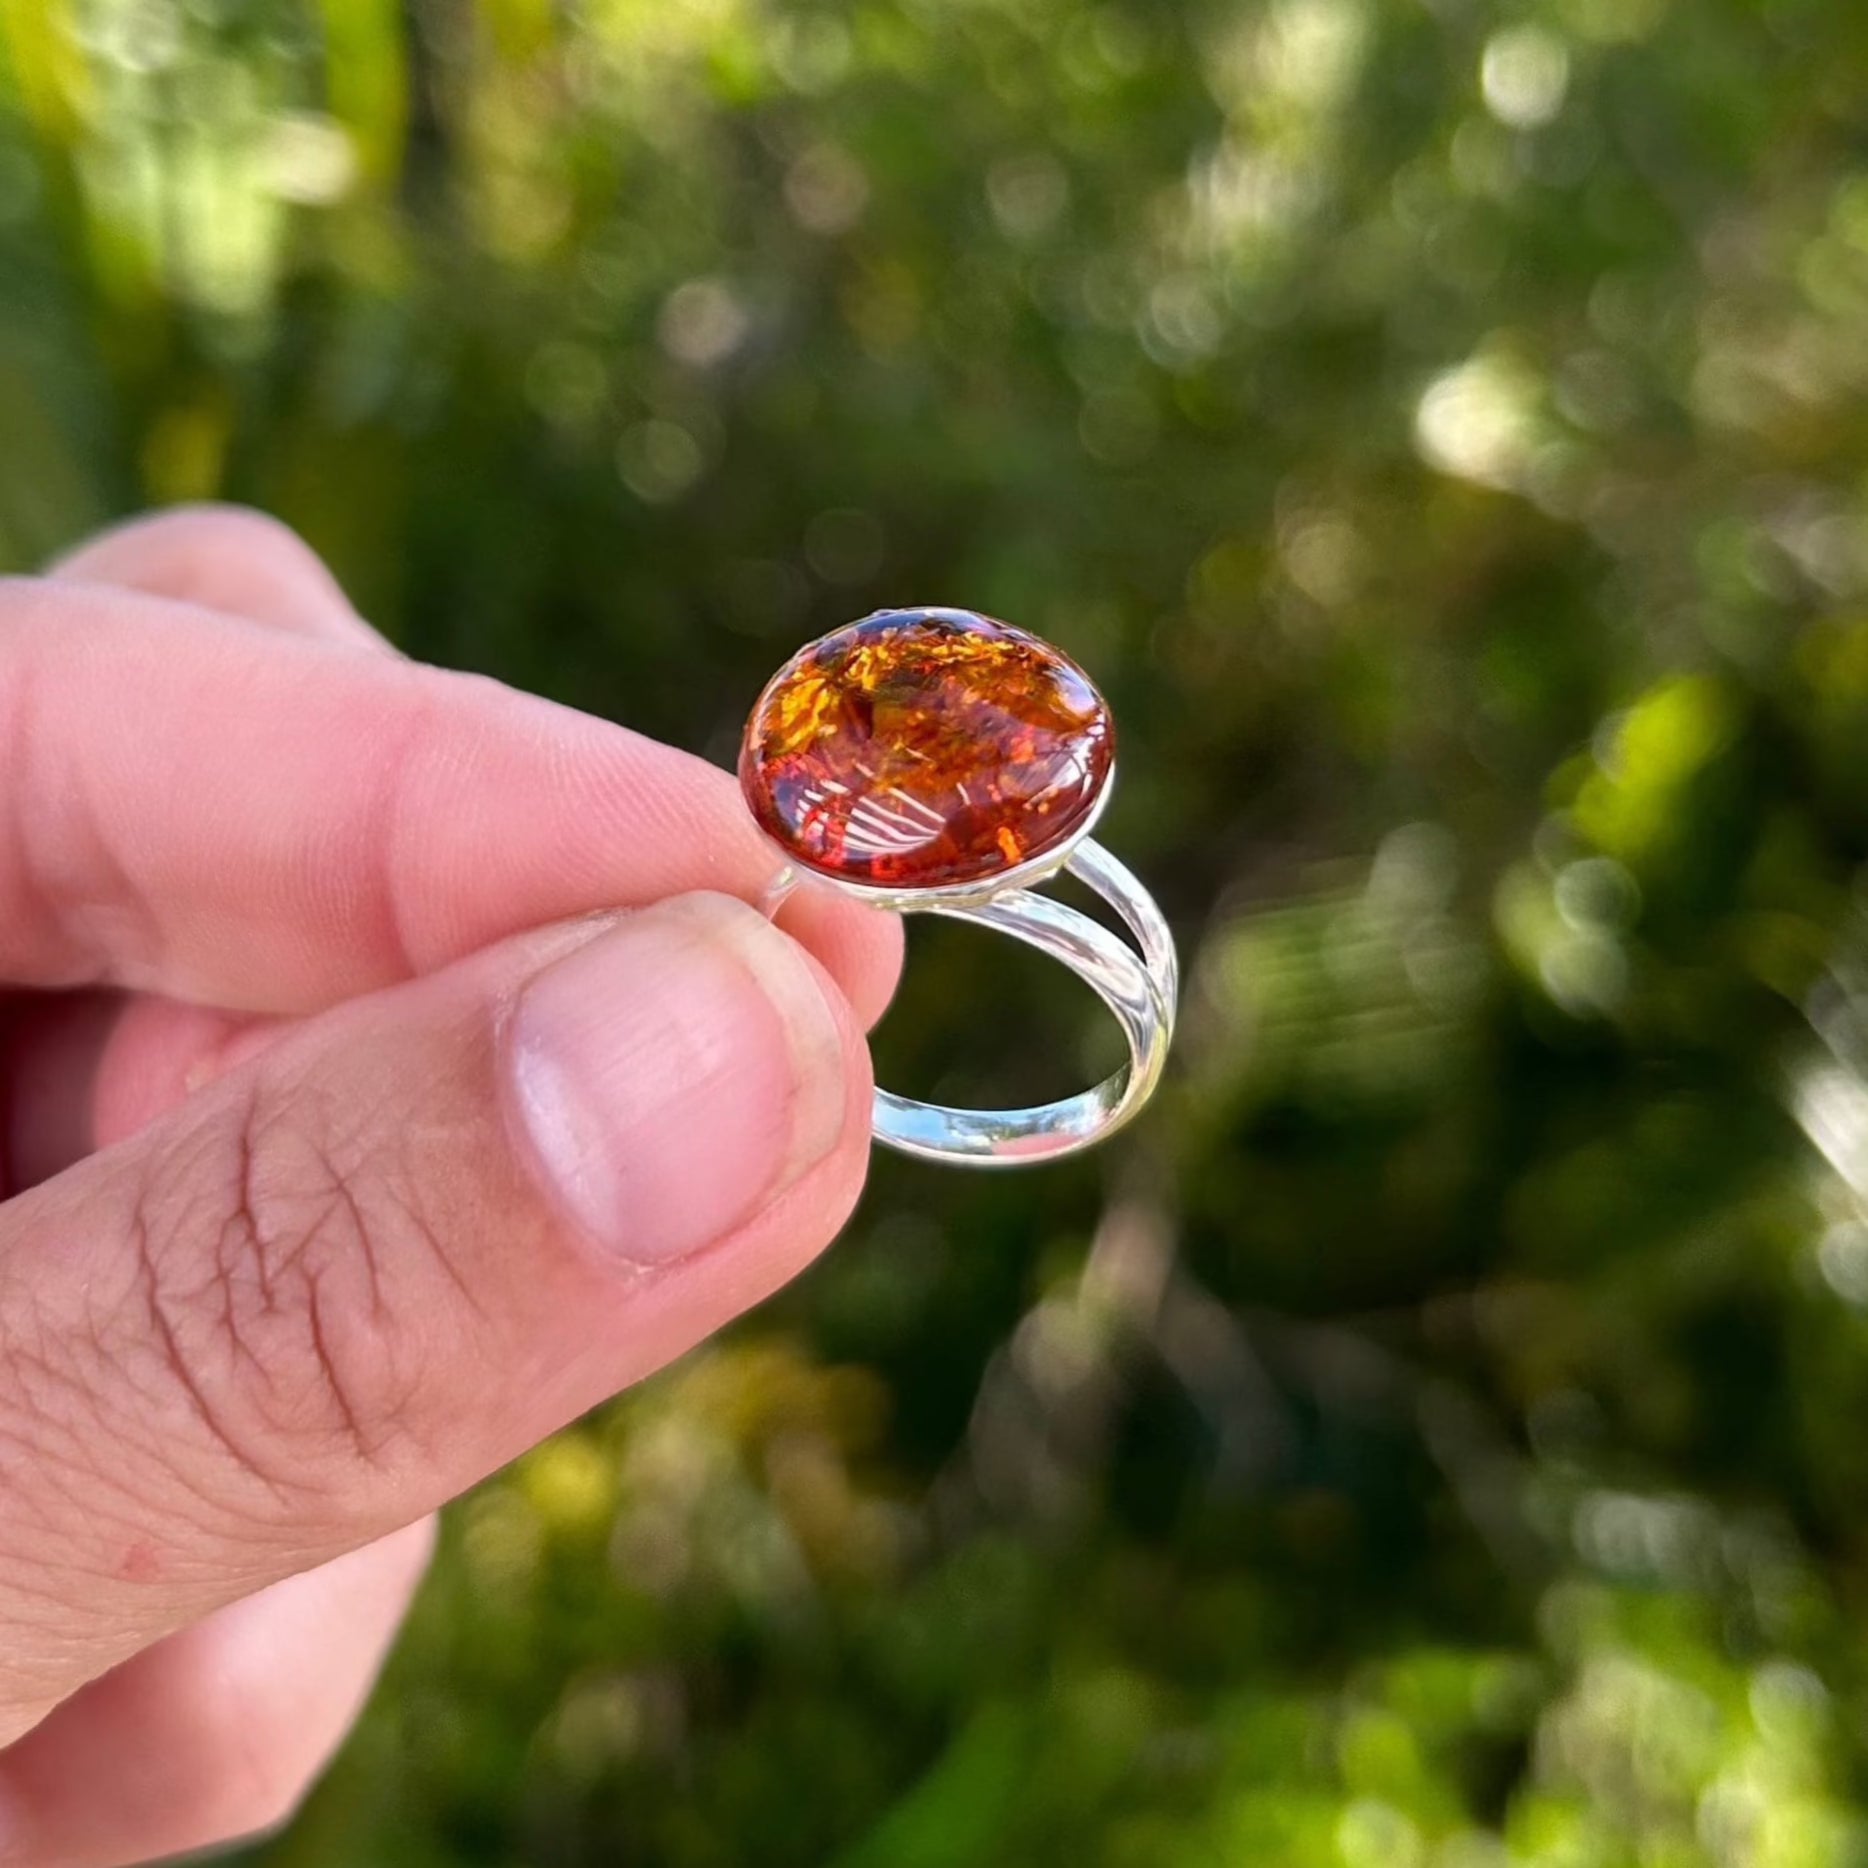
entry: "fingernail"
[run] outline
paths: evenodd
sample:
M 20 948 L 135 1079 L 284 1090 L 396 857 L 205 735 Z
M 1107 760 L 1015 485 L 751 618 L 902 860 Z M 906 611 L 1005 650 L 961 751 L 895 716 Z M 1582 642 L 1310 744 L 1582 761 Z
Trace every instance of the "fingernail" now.
M 829 1152 L 843 1128 L 847 1093 L 839 1033 L 828 1002 L 800 948 L 740 901 L 698 894 L 644 909 L 549 965 L 523 988 L 505 1034 L 506 1083 L 524 1147 L 552 1198 L 583 1233 L 627 1262 L 653 1266 L 679 1259 L 728 1234 Z

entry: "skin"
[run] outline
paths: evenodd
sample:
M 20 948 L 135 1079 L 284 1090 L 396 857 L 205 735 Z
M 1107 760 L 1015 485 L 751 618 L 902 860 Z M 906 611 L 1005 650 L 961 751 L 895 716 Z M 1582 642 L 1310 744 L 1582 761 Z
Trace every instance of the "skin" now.
M 428 1558 L 435 1508 L 581 1412 L 693 1346 L 798 1272 L 834 1236 L 859 1191 L 867 1153 L 867 1026 L 887 1001 L 900 959 L 893 919 L 803 891 L 773 930 L 751 908 L 775 867 L 725 773 L 621 729 L 480 680 L 411 665 L 368 628 L 303 543 L 257 514 L 198 508 L 141 521 L 95 540 L 40 579 L 0 580 L 0 1557 L 0 1864 L 99 1868 L 223 1843 L 284 1821 L 355 1719 Z

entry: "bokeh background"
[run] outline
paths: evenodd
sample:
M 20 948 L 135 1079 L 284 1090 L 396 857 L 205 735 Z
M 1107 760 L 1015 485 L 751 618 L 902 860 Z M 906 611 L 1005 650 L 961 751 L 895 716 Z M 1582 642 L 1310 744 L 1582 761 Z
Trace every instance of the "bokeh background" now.
M 0 0 L 0 568 L 24 569 L 115 513 L 205 495 L 254 501 L 303 529 L 367 613 L 408 648 L 607 713 L 724 761 L 759 681 L 802 638 L 886 602 L 963 602 L 1053 635 L 1107 686 L 1125 750 L 1107 837 L 1158 889 L 1191 963 L 1178 1071 L 1144 1121 L 1080 1165 L 990 1178 L 883 1160 L 847 1238 L 780 1302 L 487 1485 L 450 1514 L 441 1561 L 366 1723 L 267 1868 L 504 1864 L 802 1868 L 1841 1868 L 1868 1846 L 1868 7 L 1835 0 Z M 989 1102 L 1066 1089 L 1109 1053 L 1088 995 L 1004 948 L 916 929 L 908 983 L 877 1044 L 889 1080 Z

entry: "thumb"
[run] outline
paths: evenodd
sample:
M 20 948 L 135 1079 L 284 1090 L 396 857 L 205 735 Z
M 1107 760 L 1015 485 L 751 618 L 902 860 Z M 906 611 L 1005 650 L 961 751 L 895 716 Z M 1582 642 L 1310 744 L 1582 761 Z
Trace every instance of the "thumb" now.
M 693 895 L 612 920 L 547 929 L 309 1020 L 145 1130 L 0 1207 L 0 1744 L 96 1672 L 219 1605 L 410 1522 L 598 1401 L 677 1355 L 796 1273 L 848 1216 L 866 1160 L 868 1066 L 855 1018 L 805 951 L 737 900 Z

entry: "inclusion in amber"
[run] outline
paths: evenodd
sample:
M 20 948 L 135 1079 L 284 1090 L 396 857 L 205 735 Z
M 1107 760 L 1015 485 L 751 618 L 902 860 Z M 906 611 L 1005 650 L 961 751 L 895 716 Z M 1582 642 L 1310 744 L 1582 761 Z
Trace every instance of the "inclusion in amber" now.
M 767 685 L 749 721 L 740 761 L 740 782 L 758 823 L 797 863 L 832 878 L 889 889 L 947 888 L 981 883 L 1056 850 L 1090 819 L 1110 775 L 1114 734 L 1107 705 L 1082 671 L 1058 650 L 1022 630 L 963 609 L 907 609 L 879 612 L 802 648 Z

